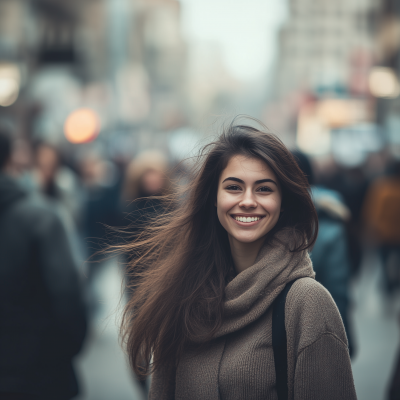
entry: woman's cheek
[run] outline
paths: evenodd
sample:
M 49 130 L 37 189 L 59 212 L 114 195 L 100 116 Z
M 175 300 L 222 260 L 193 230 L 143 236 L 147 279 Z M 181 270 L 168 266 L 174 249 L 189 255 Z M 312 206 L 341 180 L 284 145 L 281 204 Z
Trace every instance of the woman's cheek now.
M 261 204 L 265 210 L 271 214 L 279 213 L 280 211 L 281 202 L 280 198 L 274 197 L 270 197 L 264 201 L 263 204 Z
M 235 204 L 235 203 L 234 199 L 230 195 L 226 193 L 222 193 L 218 198 L 217 201 L 217 205 L 218 209 L 222 212 L 226 212 L 230 210 Z

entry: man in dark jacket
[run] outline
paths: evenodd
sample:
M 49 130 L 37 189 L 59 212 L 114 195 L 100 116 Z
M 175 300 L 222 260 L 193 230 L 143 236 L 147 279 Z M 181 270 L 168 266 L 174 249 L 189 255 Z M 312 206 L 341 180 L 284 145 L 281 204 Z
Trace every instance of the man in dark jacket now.
M 11 139 L 6 133 L 0 131 L 0 380 L 0 399 L 32 399 L 65 400 L 70 399 L 78 393 L 78 387 L 71 359 L 80 351 L 86 331 L 86 316 L 77 271 L 63 226 L 58 216 L 47 207 L 45 202 L 28 196 L 7 173 L 11 150 Z

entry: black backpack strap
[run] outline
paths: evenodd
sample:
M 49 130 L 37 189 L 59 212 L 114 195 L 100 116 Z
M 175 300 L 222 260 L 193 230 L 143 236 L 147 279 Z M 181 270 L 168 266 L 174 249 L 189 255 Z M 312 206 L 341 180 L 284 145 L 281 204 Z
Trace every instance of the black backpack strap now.
M 288 381 L 287 348 L 287 339 L 285 325 L 285 305 L 288 292 L 295 281 L 290 281 L 273 302 L 272 331 L 272 342 L 274 355 L 276 379 L 276 385 L 278 400 L 288 400 Z

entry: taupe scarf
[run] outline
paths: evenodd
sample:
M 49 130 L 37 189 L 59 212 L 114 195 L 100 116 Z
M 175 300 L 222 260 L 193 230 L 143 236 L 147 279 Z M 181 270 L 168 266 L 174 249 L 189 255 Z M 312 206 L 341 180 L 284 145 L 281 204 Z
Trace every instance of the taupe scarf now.
M 307 251 L 295 252 L 290 251 L 296 240 L 293 234 L 286 229 L 277 233 L 273 239 L 261 249 L 254 265 L 239 274 L 226 286 L 224 308 L 224 321 L 214 338 L 220 337 L 238 330 L 253 322 L 263 315 L 288 282 L 303 277 L 310 277 L 314 278 L 315 274 L 313 270 L 311 261 Z
M 277 296 L 288 282 L 301 278 L 314 278 L 314 271 L 307 251 L 292 253 L 290 249 L 296 240 L 288 230 L 277 234 L 273 240 L 263 247 L 254 265 L 236 276 L 226 287 L 224 307 L 225 313 L 222 325 L 211 342 L 200 351 L 188 351 L 182 357 L 176 371 L 168 368 L 156 372 L 153 378 L 149 399 L 154 400 L 217 400 L 223 398 L 244 400 L 253 399 L 275 398 L 274 359 L 272 354 L 270 333 L 272 326 L 272 320 L 268 310 Z M 332 299 L 321 286 L 309 279 L 304 279 L 302 284 L 294 285 L 292 294 L 290 311 L 287 315 L 291 327 L 288 331 L 288 354 L 289 398 L 293 399 L 295 387 L 297 399 L 335 399 L 339 398 L 356 399 L 344 329 L 340 317 Z M 306 288 L 313 290 L 313 301 L 296 303 L 297 299 L 305 297 L 301 292 Z M 301 363 L 295 366 L 298 347 L 300 342 L 303 349 Z M 308 351 L 310 344 L 316 345 Z M 316 314 L 321 320 L 315 321 Z M 313 380 L 316 375 L 320 381 Z M 301 327 L 295 330 L 293 325 Z

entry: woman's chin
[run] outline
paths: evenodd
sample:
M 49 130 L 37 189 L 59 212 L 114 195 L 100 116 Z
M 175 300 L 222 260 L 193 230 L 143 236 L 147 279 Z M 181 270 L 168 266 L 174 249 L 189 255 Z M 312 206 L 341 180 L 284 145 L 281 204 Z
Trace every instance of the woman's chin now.
M 237 242 L 245 244 L 250 244 L 256 242 L 260 241 L 259 240 L 264 238 L 266 236 L 254 235 L 232 235 L 232 236 L 236 242 Z

